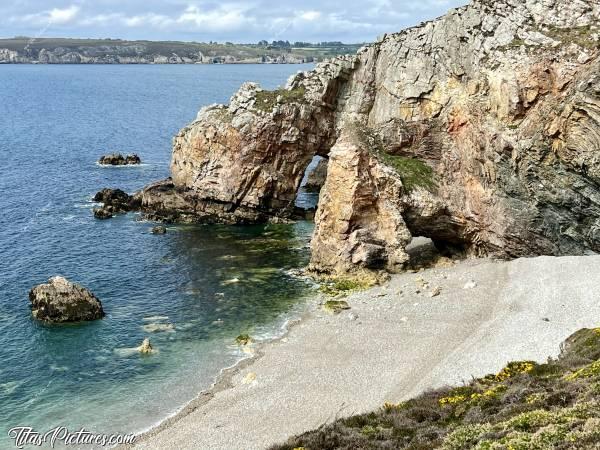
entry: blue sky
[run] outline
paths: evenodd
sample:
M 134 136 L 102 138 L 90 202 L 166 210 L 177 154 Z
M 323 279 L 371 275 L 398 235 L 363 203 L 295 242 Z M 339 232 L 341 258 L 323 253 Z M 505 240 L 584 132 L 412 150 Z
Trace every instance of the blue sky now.
M 469 0 L 309 0 L 299 1 L 277 0 L 207 0 L 0 0 L 0 37 L 20 35 L 39 37 L 76 37 L 168 40 L 254 42 L 259 40 L 324 41 L 364 42 L 371 41 L 384 32 L 393 32 L 439 16 L 454 7 L 466 4 Z

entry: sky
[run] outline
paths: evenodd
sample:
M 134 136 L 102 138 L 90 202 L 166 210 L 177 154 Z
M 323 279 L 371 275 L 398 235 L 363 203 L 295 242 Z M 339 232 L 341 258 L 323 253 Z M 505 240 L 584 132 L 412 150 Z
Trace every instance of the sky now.
M 303 0 L 224 0 L 220 1 L 204 0 L 0 0 L 0 37 L 26 36 L 37 37 L 119 38 L 126 39 L 175 40 L 205 42 L 210 41 L 244 43 L 279 40 L 319 42 L 324 41 L 340 41 L 348 43 L 369 42 L 385 32 L 393 32 L 442 15 L 452 8 L 466 4 L 468 0 Z

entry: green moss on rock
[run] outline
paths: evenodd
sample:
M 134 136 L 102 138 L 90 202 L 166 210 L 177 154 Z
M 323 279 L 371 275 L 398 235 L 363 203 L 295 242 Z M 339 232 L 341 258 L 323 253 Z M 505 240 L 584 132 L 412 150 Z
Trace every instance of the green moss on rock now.
M 242 345 L 242 346 L 251 344 L 252 342 L 252 338 L 247 334 L 239 334 L 241 335 L 237 336 L 235 340 L 238 345 Z
M 376 133 L 367 127 L 357 122 L 354 122 L 346 125 L 347 130 L 366 148 L 372 153 L 384 164 L 393 169 L 401 178 L 404 188 L 409 192 L 417 188 L 422 188 L 430 191 L 436 188 L 436 183 L 433 169 L 425 163 L 415 158 L 391 154 L 385 151 L 385 147 Z
M 347 310 L 351 308 L 350 307 L 346 301 L 340 300 L 327 300 L 323 306 L 324 309 L 329 312 L 333 314 L 335 314 L 339 313 L 343 310 Z

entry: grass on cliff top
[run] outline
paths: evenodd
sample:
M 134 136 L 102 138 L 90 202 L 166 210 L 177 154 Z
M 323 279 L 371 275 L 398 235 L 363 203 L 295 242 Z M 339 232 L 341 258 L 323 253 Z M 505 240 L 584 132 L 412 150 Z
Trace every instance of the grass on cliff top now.
M 567 46 L 571 44 L 575 44 L 583 48 L 591 49 L 600 48 L 600 42 L 593 39 L 593 31 L 590 25 L 585 26 L 566 28 L 562 28 L 554 26 L 550 26 L 546 28 L 537 30 L 544 35 L 562 43 L 562 45 Z M 538 45 L 530 44 L 526 44 L 525 40 L 515 37 L 512 42 L 504 46 L 500 47 L 500 49 L 504 49 L 519 48 L 523 46 L 529 49 L 533 49 L 538 48 Z
M 591 49 L 596 48 L 600 48 L 600 42 L 594 40 L 592 37 L 593 32 L 590 25 L 585 26 L 568 28 L 561 28 L 552 26 L 546 31 L 541 32 L 554 39 L 560 41 L 565 45 L 576 44 L 581 47 Z
M 289 450 L 301 448 L 306 450 L 349 449 L 429 449 L 463 450 L 472 449 L 486 450 L 581 449 L 598 448 L 600 441 L 600 328 L 580 330 L 566 340 L 559 358 L 543 364 L 527 361 L 512 362 L 498 373 L 475 379 L 467 385 L 428 392 L 416 398 L 400 403 L 385 403 L 379 410 L 338 420 L 317 429 L 289 439 L 285 444 L 273 446 L 270 450 Z
M 263 90 L 256 93 L 256 98 L 255 107 L 260 110 L 266 112 L 270 112 L 278 103 L 277 99 L 281 97 L 281 103 L 287 104 L 288 103 L 302 103 L 305 101 L 304 97 L 306 92 L 304 87 L 299 87 L 291 90 L 283 89 L 279 89 L 272 91 Z

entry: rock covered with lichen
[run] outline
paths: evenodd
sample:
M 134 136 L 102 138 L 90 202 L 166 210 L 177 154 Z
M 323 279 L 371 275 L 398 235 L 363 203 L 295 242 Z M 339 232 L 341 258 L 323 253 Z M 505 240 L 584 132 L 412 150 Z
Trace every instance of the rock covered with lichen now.
M 49 279 L 47 283 L 38 285 L 31 289 L 29 297 L 33 317 L 41 321 L 52 323 L 75 322 L 97 320 L 105 316 L 101 302 L 91 291 L 60 276 L 56 276 Z
M 338 58 L 292 77 L 285 88 L 269 92 L 252 83 L 244 84 L 227 105 L 213 105 L 202 110 L 196 120 L 175 137 L 170 179 L 150 186 L 141 193 L 142 207 L 150 216 L 177 221 L 252 223 L 290 216 L 305 169 L 315 155 L 330 157 L 330 166 L 318 206 L 311 264 L 315 270 L 331 272 L 400 267 L 406 258 L 403 248 L 410 236 L 429 236 L 438 247 L 471 255 L 518 256 L 576 254 L 600 250 L 600 110 L 599 3 L 581 0 L 477 0 L 436 20 L 384 37 L 351 56 Z M 348 143 L 348 128 L 358 129 L 367 138 L 358 145 Z

